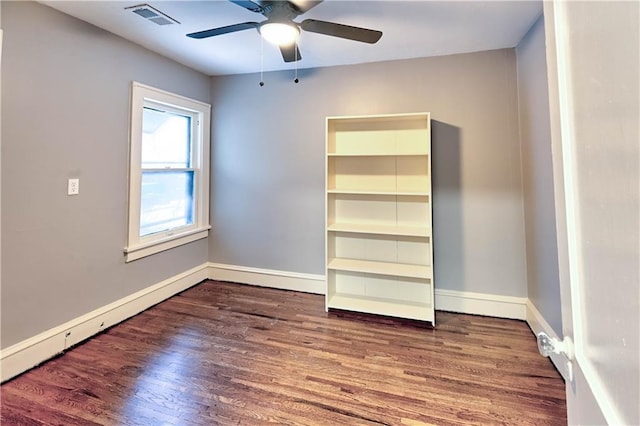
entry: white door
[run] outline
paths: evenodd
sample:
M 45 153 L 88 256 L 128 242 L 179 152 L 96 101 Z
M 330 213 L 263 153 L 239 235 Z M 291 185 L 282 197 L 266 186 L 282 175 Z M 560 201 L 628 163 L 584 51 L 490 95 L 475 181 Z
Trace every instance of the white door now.
M 639 208 L 640 178 L 639 99 L 640 3 L 636 1 L 622 2 L 579 2 L 555 0 L 544 4 L 552 134 L 552 145 L 562 306 L 563 330 L 569 353 L 567 357 L 574 377 L 566 381 L 569 424 L 640 424 L 640 377 Z

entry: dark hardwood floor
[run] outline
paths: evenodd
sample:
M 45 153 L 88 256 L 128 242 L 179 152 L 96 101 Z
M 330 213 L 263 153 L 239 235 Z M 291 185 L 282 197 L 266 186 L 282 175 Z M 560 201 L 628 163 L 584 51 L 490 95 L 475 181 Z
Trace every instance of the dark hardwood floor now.
M 226 283 L 206 281 L 114 327 L 62 355 L 2 385 L 1 390 L 1 425 L 203 425 L 226 424 L 258 425 L 268 423 L 299 425 L 444 425 L 453 424 L 566 425 L 565 385 L 549 361 L 538 354 L 534 337 L 525 322 L 438 312 L 436 329 L 405 321 L 347 313 L 325 313 L 323 296 Z

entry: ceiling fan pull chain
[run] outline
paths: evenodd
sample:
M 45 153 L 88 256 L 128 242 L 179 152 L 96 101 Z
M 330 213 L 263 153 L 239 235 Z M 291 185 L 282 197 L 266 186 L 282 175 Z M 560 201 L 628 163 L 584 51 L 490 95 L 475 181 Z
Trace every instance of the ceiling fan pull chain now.
M 261 87 L 264 86 L 263 74 L 264 70 L 264 40 L 261 36 L 261 65 L 260 80 L 259 84 Z
M 295 69 L 295 76 L 294 83 L 296 83 L 296 85 L 299 81 L 298 76 L 298 52 L 297 45 L 295 45 L 295 50 L 294 48 L 295 54 L 295 59 L 294 63 Z

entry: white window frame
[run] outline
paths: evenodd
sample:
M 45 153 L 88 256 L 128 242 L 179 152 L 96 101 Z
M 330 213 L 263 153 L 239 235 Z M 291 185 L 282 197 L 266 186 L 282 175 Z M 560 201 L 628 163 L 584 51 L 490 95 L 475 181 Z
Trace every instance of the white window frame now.
M 129 201 L 127 245 L 124 250 L 126 263 L 138 259 L 192 242 L 207 237 L 210 228 L 209 219 L 209 163 L 210 141 L 210 105 L 202 102 L 155 88 L 136 82 L 132 82 L 131 97 L 130 147 L 129 164 Z M 164 104 L 168 111 L 177 112 L 192 117 L 192 167 L 194 171 L 194 224 L 140 237 L 141 186 L 142 178 L 141 162 L 143 107 L 150 106 L 157 109 Z

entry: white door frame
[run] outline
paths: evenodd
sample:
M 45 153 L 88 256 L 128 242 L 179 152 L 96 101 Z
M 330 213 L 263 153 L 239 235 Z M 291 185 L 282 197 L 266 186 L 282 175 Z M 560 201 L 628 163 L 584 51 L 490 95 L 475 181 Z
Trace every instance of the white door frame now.
M 574 35 L 588 34 L 589 26 L 585 24 L 582 28 L 571 28 L 576 21 L 575 9 L 571 10 L 571 2 L 555 0 L 544 4 L 552 146 L 559 273 L 564 338 L 569 347 L 565 358 L 566 370 L 571 372 L 566 378 L 568 419 L 570 424 L 625 424 L 632 410 L 637 408 L 622 405 L 613 393 L 620 391 L 619 383 L 611 384 L 620 378 L 603 376 L 592 361 L 594 350 L 586 336 L 586 327 L 597 322 L 597 315 L 613 316 L 618 314 L 604 309 L 598 312 L 586 312 L 585 289 L 583 254 L 584 245 L 580 220 L 585 211 L 580 204 L 580 197 L 585 194 L 585 186 L 579 186 L 577 160 L 578 146 L 586 141 L 576 139 L 576 128 L 593 128 L 577 118 L 574 107 L 585 109 L 585 105 L 573 105 L 576 94 L 573 84 L 581 84 L 580 89 L 584 91 L 586 81 L 609 76 L 606 70 L 597 74 L 588 69 L 572 69 L 571 59 L 580 59 L 579 55 L 585 51 L 586 41 Z M 614 10 L 610 17 L 593 16 L 594 22 L 601 19 L 611 35 L 618 31 L 616 19 L 625 12 Z M 637 55 L 623 56 L 630 61 L 638 60 Z M 610 351 L 608 346 L 594 349 Z M 632 46 L 639 40 L 629 40 Z M 593 46 L 602 52 L 603 46 Z M 627 379 L 631 381 L 639 379 L 632 376 Z M 611 358 L 608 362 L 614 363 L 619 361 Z M 617 98 L 608 101 L 615 105 Z M 577 15 L 584 17 L 584 9 Z M 578 83 L 573 80 L 576 76 L 580 77 Z M 633 316 L 623 319 L 636 320 Z M 608 36 L 602 44 L 610 41 Z M 634 301 L 630 299 L 629 304 L 633 306 Z M 629 382 L 631 392 L 633 383 Z M 619 36 L 611 40 L 624 38 Z M 618 48 L 612 43 L 611 48 Z M 633 368 L 625 370 L 632 372 Z

